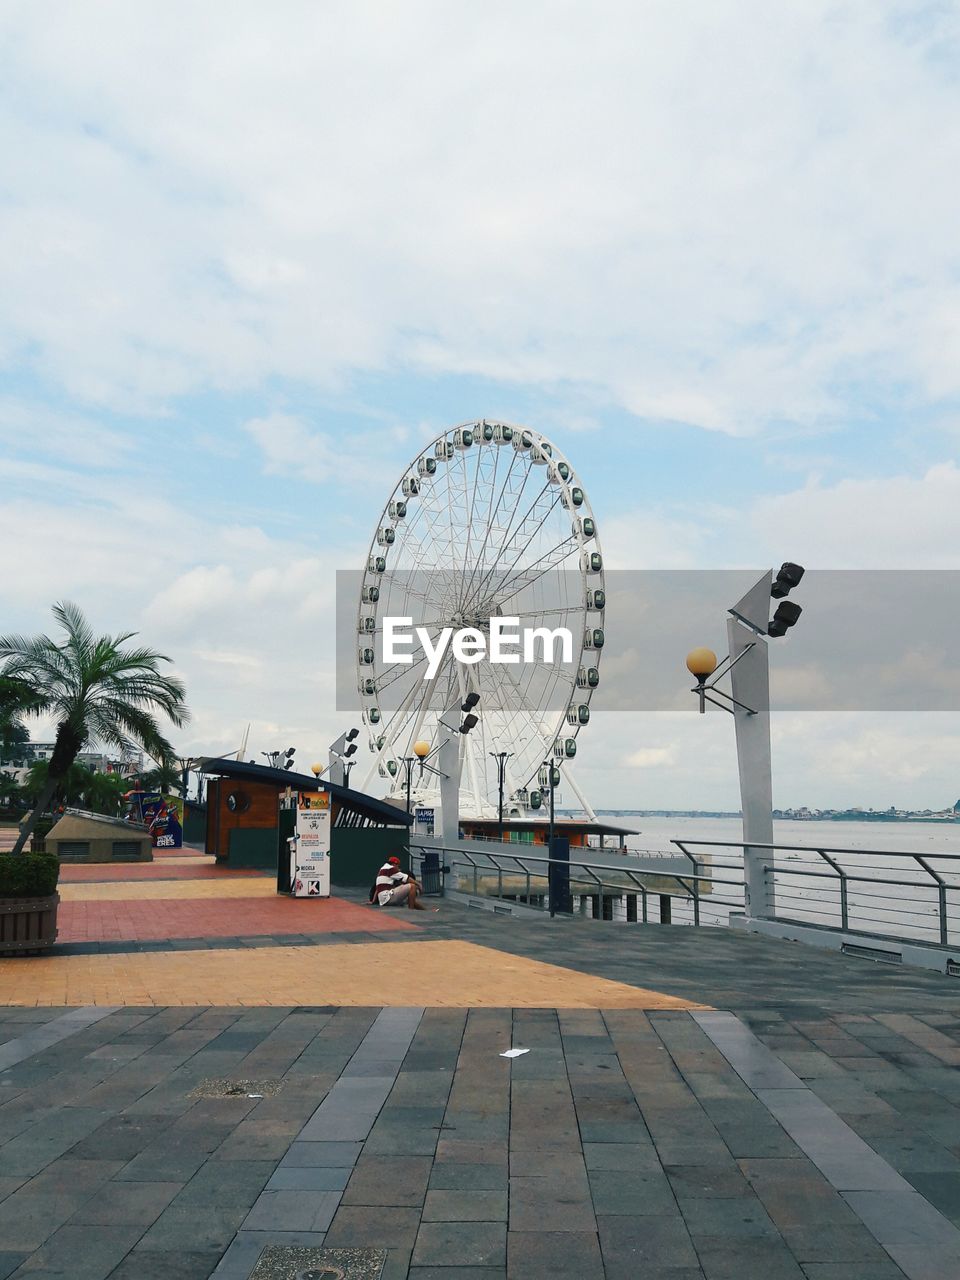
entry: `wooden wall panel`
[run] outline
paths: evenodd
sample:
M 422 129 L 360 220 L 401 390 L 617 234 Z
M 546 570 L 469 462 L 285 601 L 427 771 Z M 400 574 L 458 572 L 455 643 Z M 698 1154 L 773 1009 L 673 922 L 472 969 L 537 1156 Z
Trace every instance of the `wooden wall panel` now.
M 222 778 L 210 781 L 208 788 L 208 817 L 206 850 L 220 858 L 228 857 L 231 832 L 238 829 L 265 829 L 278 828 L 280 788 L 273 784 L 251 781 Z M 231 811 L 226 804 L 230 794 L 247 797 L 249 804 L 243 811 Z

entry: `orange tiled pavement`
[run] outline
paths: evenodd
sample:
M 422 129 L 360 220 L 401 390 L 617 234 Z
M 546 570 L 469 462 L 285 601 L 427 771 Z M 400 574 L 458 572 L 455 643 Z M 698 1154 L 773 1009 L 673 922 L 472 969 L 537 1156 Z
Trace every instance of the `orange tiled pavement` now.
M 437 1007 L 486 1006 L 671 1009 L 702 1007 L 674 997 L 459 940 L 376 941 L 377 932 L 418 932 L 413 913 L 393 912 L 339 899 L 293 899 L 276 894 L 273 877 L 169 861 L 165 865 L 77 866 L 64 868 L 58 924 L 60 943 L 154 941 L 168 939 L 276 937 L 280 944 L 250 948 L 240 945 L 175 951 L 86 953 L 0 959 L 0 1005 L 260 1005 L 323 1004 L 373 1006 L 415 1003 Z M 369 942 L 309 946 L 290 936 L 339 932 L 367 935 Z
M 408 1006 L 412 999 L 427 1007 L 488 1007 L 682 1009 L 705 1007 L 684 1000 L 458 940 L 336 945 L 108 955 L 57 956 L 0 960 L 0 1005 L 179 1005 L 200 1006 L 267 1005 Z
M 60 871 L 60 885 L 92 882 L 127 883 L 145 880 L 171 880 L 206 879 L 223 881 L 227 876 L 231 879 L 265 879 L 263 872 L 251 869 L 226 870 L 216 866 L 212 860 L 191 860 L 190 863 L 131 863 L 121 868 L 108 864 L 63 864 Z

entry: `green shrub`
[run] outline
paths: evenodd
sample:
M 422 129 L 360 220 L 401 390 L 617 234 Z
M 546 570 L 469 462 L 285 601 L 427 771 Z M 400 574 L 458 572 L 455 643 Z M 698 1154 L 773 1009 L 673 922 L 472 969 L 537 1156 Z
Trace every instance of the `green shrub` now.
M 15 856 L 8 854 L 0 854 L 0 898 L 44 897 L 56 892 L 60 864 L 56 855 L 43 853 L 26 853 Z

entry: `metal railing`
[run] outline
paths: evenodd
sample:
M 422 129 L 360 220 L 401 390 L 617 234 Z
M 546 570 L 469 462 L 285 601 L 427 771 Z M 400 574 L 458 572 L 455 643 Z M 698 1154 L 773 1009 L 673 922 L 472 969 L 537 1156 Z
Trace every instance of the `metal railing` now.
M 940 947 L 960 946 L 960 854 L 800 845 L 677 838 L 671 842 L 689 864 L 689 871 L 650 865 L 657 859 L 651 857 L 643 868 L 627 865 L 629 858 L 615 853 L 599 859 L 593 850 L 571 849 L 569 862 L 525 849 L 469 849 L 462 846 L 411 846 L 416 866 L 426 852 L 442 855 L 443 883 L 473 896 L 548 911 L 551 866 L 566 868 L 575 912 L 596 918 L 627 922 L 726 925 L 731 911 L 745 911 L 744 852 L 747 847 L 763 851 L 762 873 L 772 893 L 774 920 L 895 941 L 912 941 Z
M 742 881 L 722 879 L 686 849 L 681 851 L 690 863 L 690 871 L 625 866 L 626 859 L 618 856 L 616 863 L 571 854 L 570 859 L 553 859 L 547 854 L 486 850 L 473 852 L 462 846 L 421 845 L 410 844 L 415 871 L 421 873 L 425 854 L 441 854 L 443 885 L 471 895 L 545 911 L 549 910 L 551 866 L 569 873 L 569 889 L 576 913 L 602 919 L 642 923 L 686 923 L 695 925 L 724 923 L 728 907 L 743 906 Z M 715 885 L 734 885 L 739 894 L 731 900 L 715 894 Z
M 772 919 L 900 941 L 917 941 L 944 947 L 960 944 L 960 854 L 758 843 L 706 840 L 675 839 L 671 843 L 692 857 L 691 849 L 709 849 L 713 858 L 723 857 L 716 850 L 732 850 L 726 860 L 742 870 L 745 848 L 761 850 L 766 856 L 761 868 L 773 901 Z

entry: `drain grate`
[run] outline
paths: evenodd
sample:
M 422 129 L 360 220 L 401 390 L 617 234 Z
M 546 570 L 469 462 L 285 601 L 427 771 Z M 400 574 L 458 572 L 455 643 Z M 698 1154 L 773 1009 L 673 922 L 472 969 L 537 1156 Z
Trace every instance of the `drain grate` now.
M 274 1078 L 257 1080 L 247 1079 L 207 1079 L 202 1081 L 187 1095 L 192 1098 L 221 1098 L 252 1097 L 261 1098 L 275 1096 L 283 1088 L 283 1081 Z
M 380 1280 L 387 1253 L 382 1250 L 351 1248 L 317 1248 L 269 1245 L 264 1248 L 249 1280 Z
M 902 954 L 891 950 L 846 942 L 842 942 L 841 947 L 842 954 L 864 958 L 883 963 L 902 964 Z

